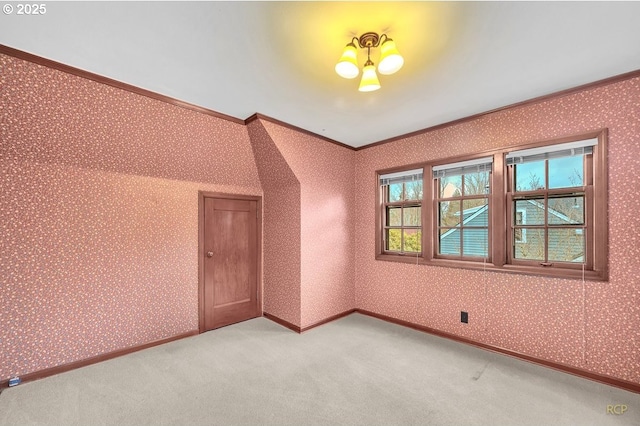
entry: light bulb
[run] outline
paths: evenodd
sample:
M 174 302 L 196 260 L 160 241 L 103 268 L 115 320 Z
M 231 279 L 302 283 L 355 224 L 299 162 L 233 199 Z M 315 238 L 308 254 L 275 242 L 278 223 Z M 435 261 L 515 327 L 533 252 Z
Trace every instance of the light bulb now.
M 378 70 L 381 74 L 386 75 L 392 74 L 398 71 L 402 67 L 404 63 L 404 59 L 400 54 L 396 46 L 395 42 L 391 39 L 387 38 L 381 46 L 381 51 L 380 62 L 378 66 Z
M 360 85 L 358 90 L 362 92 L 366 92 L 378 90 L 381 87 L 376 73 L 374 63 L 368 60 L 363 69 L 363 75 L 361 80 Z
M 357 49 L 354 43 L 352 42 L 346 45 L 342 55 L 335 67 L 337 74 L 344 78 L 348 79 L 352 79 L 358 76 L 359 72 L 357 61 Z

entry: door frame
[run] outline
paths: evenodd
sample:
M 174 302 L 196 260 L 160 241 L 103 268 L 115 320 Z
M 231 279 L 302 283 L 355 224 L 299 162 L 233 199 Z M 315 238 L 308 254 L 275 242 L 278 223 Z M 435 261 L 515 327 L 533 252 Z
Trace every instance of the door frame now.
M 262 314 L 263 310 L 262 289 L 262 203 L 262 196 L 222 193 L 202 191 L 198 191 L 198 315 L 199 323 L 198 327 L 199 333 L 205 332 L 205 323 L 204 316 L 205 312 L 204 295 L 204 261 L 205 255 L 204 240 L 205 198 L 230 199 L 256 201 L 257 205 L 257 260 L 256 264 L 257 296 L 258 310 Z

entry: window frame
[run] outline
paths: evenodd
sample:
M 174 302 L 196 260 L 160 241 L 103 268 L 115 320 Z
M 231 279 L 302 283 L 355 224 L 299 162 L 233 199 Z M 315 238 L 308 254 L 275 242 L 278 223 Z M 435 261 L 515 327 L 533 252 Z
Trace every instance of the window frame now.
M 478 269 L 520 274 L 600 281 L 608 281 L 608 197 L 607 128 L 562 138 L 519 144 L 494 150 L 380 170 L 375 171 L 376 185 L 376 217 L 375 256 L 377 260 L 469 269 Z M 509 198 L 509 175 L 506 164 L 506 154 L 513 151 L 554 145 L 594 138 L 598 140 L 591 155 L 591 178 L 593 185 L 585 190 L 585 222 L 590 224 L 591 230 L 587 229 L 585 257 L 588 263 L 583 268 L 581 263 L 567 267 L 552 267 L 537 265 L 526 262 L 513 262 L 509 257 L 512 219 L 511 202 Z M 491 190 L 489 197 L 489 259 L 480 258 L 481 261 L 437 257 L 436 236 L 437 209 L 436 180 L 432 178 L 433 174 L 432 167 L 445 164 L 472 160 L 493 155 L 493 168 L 490 174 Z M 388 173 L 407 170 L 423 167 L 422 234 L 422 253 L 398 254 L 394 252 L 383 252 L 382 229 L 384 211 L 379 176 Z M 591 200 L 592 209 L 588 209 L 586 199 L 587 195 Z
M 593 154 L 583 155 L 583 185 L 570 187 L 554 188 L 549 188 L 549 177 L 550 169 L 549 160 L 545 160 L 545 188 L 525 191 L 515 191 L 515 166 L 507 166 L 507 183 L 508 187 L 507 198 L 507 217 L 515 219 L 514 210 L 514 200 L 543 199 L 543 224 L 526 224 L 522 231 L 539 229 L 543 231 L 543 239 L 545 258 L 537 260 L 533 259 L 522 259 L 516 258 L 511 248 L 515 246 L 514 235 L 510 227 L 515 225 L 511 220 L 507 239 L 508 254 L 507 263 L 513 265 L 535 266 L 538 264 L 547 268 L 551 267 L 572 269 L 589 270 L 593 269 L 593 252 L 589 250 L 594 229 L 593 214 Z M 584 262 L 580 263 L 573 263 L 549 259 L 549 231 L 554 229 L 581 229 L 586 232 Z M 549 200 L 559 197 L 571 195 L 573 193 L 581 193 L 584 198 L 584 219 L 582 224 L 558 226 L 548 222 L 549 210 Z
M 491 202 L 492 186 L 492 171 L 489 171 L 489 193 L 485 194 L 475 194 L 469 195 L 465 193 L 465 189 L 464 176 L 469 174 L 461 174 L 461 188 L 462 192 L 459 196 L 442 198 L 439 196 L 440 188 L 440 178 L 432 178 L 433 192 L 433 210 L 432 214 L 434 219 L 433 240 L 434 245 L 433 252 L 433 257 L 437 259 L 445 259 L 465 261 L 486 262 L 491 262 L 492 237 L 490 220 L 492 212 Z M 470 226 L 464 226 L 464 217 L 462 213 L 464 210 L 464 201 L 471 200 L 478 200 L 480 199 L 486 199 L 488 212 L 487 215 L 487 236 L 488 240 L 487 251 L 487 256 L 473 256 L 464 254 L 464 229 L 483 229 L 486 227 Z M 439 233 L 443 228 L 454 229 L 460 229 L 460 255 L 440 253 L 440 246 L 441 240 Z M 440 211 L 440 203 L 443 202 L 459 202 L 461 215 L 459 226 L 453 227 L 444 227 L 439 223 Z
M 407 182 L 402 182 L 402 199 L 398 201 L 389 201 L 388 196 L 391 185 L 382 185 L 381 192 L 382 190 L 383 218 L 382 226 L 383 228 L 383 235 L 382 252 L 386 254 L 408 256 L 416 257 L 422 255 L 423 241 L 422 236 L 424 232 L 422 221 L 422 214 L 420 216 L 420 225 L 405 225 L 404 222 L 405 217 L 404 212 L 404 208 L 413 208 L 418 207 L 422 213 L 424 199 L 424 177 L 423 180 L 423 194 L 422 199 L 406 199 L 406 186 Z M 420 246 L 421 250 L 418 252 L 404 251 L 405 230 L 417 230 L 420 234 Z M 400 230 L 401 241 L 400 243 L 401 251 L 388 250 L 386 242 L 387 232 L 385 231 L 395 229 Z M 388 208 L 400 208 L 400 215 L 401 225 L 393 225 L 387 224 Z
M 423 163 L 419 163 L 400 167 L 396 167 L 375 171 L 376 199 L 376 207 L 375 226 L 376 230 L 375 247 L 376 259 L 392 261 L 409 262 L 416 263 L 417 258 L 419 262 L 423 262 L 425 257 L 425 232 L 424 213 L 425 201 L 430 194 L 427 194 L 427 190 L 424 186 L 424 174 L 426 170 Z M 385 248 L 385 235 L 386 205 L 387 207 L 384 191 L 384 185 L 381 185 L 380 180 L 381 176 L 394 173 L 408 172 L 417 169 L 423 169 L 423 189 L 422 200 L 419 200 L 421 208 L 421 224 L 420 228 L 421 236 L 421 252 L 403 252 L 387 251 Z M 415 205 L 415 199 L 411 202 Z

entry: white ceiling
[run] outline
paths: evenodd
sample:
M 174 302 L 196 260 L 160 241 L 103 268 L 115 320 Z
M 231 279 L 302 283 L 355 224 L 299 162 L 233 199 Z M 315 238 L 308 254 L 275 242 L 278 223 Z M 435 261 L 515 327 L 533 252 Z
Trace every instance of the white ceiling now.
M 0 43 L 18 49 L 232 116 L 243 120 L 257 112 L 352 146 L 357 147 L 616 75 L 640 69 L 640 2 L 237 2 L 46 2 L 46 15 L 34 16 L 0 14 Z M 358 93 L 358 81 L 339 78 L 332 68 L 350 37 L 369 31 L 388 32 L 405 58 L 405 66 L 394 76 L 380 76 L 382 88 L 376 92 Z

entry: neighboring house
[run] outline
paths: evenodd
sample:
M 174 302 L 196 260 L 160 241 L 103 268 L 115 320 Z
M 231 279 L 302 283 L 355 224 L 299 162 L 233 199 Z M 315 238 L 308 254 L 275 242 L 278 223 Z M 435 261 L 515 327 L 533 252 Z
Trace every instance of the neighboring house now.
M 463 255 L 468 256 L 476 256 L 483 257 L 487 256 L 488 250 L 488 205 L 484 205 L 467 209 L 462 212 L 463 216 L 462 222 L 464 227 L 470 226 L 485 227 L 483 228 L 468 228 L 463 230 L 463 243 L 464 251 Z M 460 255 L 460 227 L 450 229 L 441 236 L 440 243 L 440 253 L 445 254 Z M 460 216 L 460 211 L 455 214 Z
M 558 226 L 550 229 L 548 261 L 582 262 L 584 254 L 584 230 L 561 226 L 580 224 L 580 222 L 557 210 L 549 208 L 549 224 Z M 488 249 L 487 237 L 488 233 L 488 205 L 483 205 L 462 211 L 463 242 L 464 256 L 487 257 Z M 514 257 L 518 259 L 531 259 L 544 260 L 544 229 L 516 228 L 514 233 L 515 239 Z M 515 225 L 540 225 L 544 223 L 544 204 L 534 200 L 519 200 L 516 205 L 515 220 Z M 460 227 L 448 230 L 441 236 L 440 245 L 440 254 L 460 255 Z M 581 205 L 576 205 L 577 211 L 581 213 Z

